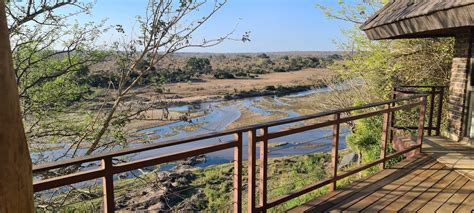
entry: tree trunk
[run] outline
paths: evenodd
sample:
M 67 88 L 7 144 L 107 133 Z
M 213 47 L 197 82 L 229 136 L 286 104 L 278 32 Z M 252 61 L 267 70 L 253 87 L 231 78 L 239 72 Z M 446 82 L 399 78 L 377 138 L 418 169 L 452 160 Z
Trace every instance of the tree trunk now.
M 8 27 L 6 21 L 5 4 L 5 0 L 0 0 L 0 212 L 33 212 L 32 166 L 21 117 L 18 92 L 13 69 Z

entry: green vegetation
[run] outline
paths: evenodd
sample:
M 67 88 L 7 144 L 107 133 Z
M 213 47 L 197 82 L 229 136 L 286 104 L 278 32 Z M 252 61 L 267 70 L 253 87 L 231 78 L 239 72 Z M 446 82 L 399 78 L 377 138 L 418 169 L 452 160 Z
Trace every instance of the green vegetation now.
M 272 58 L 265 54 L 259 54 L 261 55 L 244 57 L 240 56 L 233 56 L 219 57 L 212 55 L 207 57 L 183 56 L 175 55 L 170 61 L 168 66 L 162 67 L 156 67 L 156 71 L 143 75 L 137 86 L 143 86 L 152 84 L 159 85 L 165 83 L 169 83 L 184 82 L 200 80 L 203 75 L 210 75 L 217 79 L 251 78 L 255 78 L 259 75 L 274 72 L 283 72 L 296 71 L 308 68 L 325 68 L 337 61 L 342 59 L 342 56 L 335 54 L 324 56 L 281 56 Z M 110 72 L 111 67 L 106 66 L 115 60 L 109 59 L 96 66 L 92 71 L 88 69 L 81 73 L 81 78 L 85 79 L 84 82 L 93 87 L 107 88 L 111 83 L 117 84 L 120 78 L 120 72 Z M 130 85 L 139 73 L 137 72 L 132 72 L 131 77 L 126 80 L 125 85 Z
M 279 96 L 288 94 L 298 92 L 309 90 L 313 88 L 321 88 L 325 86 L 324 81 L 317 81 L 319 82 L 314 82 L 314 85 L 307 85 L 285 86 L 280 85 L 276 86 L 268 86 L 263 90 L 258 90 L 254 89 L 250 90 L 243 90 L 233 94 L 228 94 L 223 97 L 228 100 L 241 98 L 250 97 L 262 96 L 275 95 Z
M 355 2 L 339 1 L 340 6 L 337 11 L 323 5 L 317 5 L 329 18 L 348 21 L 353 23 L 355 28 L 343 31 L 348 41 L 340 44 L 350 55 L 330 65 L 330 69 L 336 71 L 340 79 L 360 79 L 364 80 L 364 85 L 351 85 L 353 93 L 349 95 L 336 92 L 333 96 L 340 106 L 347 107 L 391 98 L 391 92 L 393 87 L 404 85 L 446 85 L 449 81 L 449 73 L 452 59 L 453 39 L 415 39 L 372 41 L 357 27 L 370 17 L 374 11 L 386 4 L 388 0 L 372 0 Z M 352 126 L 353 133 L 347 137 L 348 144 L 351 149 L 361 154 L 363 163 L 379 158 L 382 126 L 382 120 L 379 116 L 356 121 Z M 417 122 L 412 116 L 418 114 L 417 110 L 413 110 L 397 114 L 397 119 L 406 122 Z M 395 151 L 389 146 L 389 152 Z

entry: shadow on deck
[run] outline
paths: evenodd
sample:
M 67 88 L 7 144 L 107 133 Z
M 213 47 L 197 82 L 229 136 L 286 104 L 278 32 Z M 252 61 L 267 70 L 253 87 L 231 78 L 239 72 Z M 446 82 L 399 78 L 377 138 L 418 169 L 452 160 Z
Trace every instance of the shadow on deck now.
M 424 139 L 423 153 L 414 158 L 405 160 L 389 169 L 384 170 L 364 179 L 344 187 L 288 211 L 291 212 L 362 211 L 373 212 L 377 211 L 434 212 L 472 212 L 474 208 L 474 182 L 472 178 L 474 173 L 474 149 L 448 140 L 440 137 L 428 137 Z

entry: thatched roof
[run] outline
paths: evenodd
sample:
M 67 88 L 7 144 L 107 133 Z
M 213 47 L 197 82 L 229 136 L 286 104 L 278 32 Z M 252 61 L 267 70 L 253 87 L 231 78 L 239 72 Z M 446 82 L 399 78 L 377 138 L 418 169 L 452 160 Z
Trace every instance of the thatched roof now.
M 474 27 L 474 0 L 392 0 L 373 16 L 362 25 L 361 29 L 365 31 L 370 39 L 414 38 L 427 37 L 453 36 L 459 28 Z

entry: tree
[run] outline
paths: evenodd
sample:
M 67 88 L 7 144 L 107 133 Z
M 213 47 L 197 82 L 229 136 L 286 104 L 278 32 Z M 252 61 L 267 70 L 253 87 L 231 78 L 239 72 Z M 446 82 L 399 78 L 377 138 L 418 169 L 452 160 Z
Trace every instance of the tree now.
M 193 74 L 197 76 L 204 74 L 208 74 L 211 73 L 212 69 L 212 67 L 209 58 L 202 58 L 192 57 L 188 59 L 186 63 L 186 69 L 192 73 Z
M 370 41 L 358 27 L 379 9 L 389 1 L 385 0 L 355 1 L 339 1 L 340 10 L 334 10 L 321 4 L 317 6 L 330 18 L 353 23 L 354 28 L 342 30 L 347 39 L 338 45 L 348 54 L 340 60 L 336 61 L 330 68 L 338 73 L 340 79 L 351 80 L 360 79 L 364 84 L 349 88 L 352 92 L 336 93 L 331 97 L 340 106 L 348 107 L 378 100 L 391 98 L 392 87 L 404 85 L 432 85 L 437 84 L 446 85 L 449 81 L 449 71 L 451 66 L 453 47 L 453 39 L 417 39 Z M 363 119 L 356 122 L 352 129 L 353 133 L 347 138 L 348 145 L 355 151 L 362 154 L 363 160 L 367 161 L 378 158 L 378 151 L 381 138 L 380 134 L 381 126 L 380 118 Z M 398 117 L 407 115 L 396 115 Z
M 96 131 L 91 144 L 85 153 L 87 156 L 93 153 L 102 145 L 111 145 L 117 138 L 117 134 L 120 134 L 120 129 L 125 123 L 138 116 L 144 111 L 151 108 L 151 104 L 144 104 L 140 102 L 129 102 L 124 105 L 124 99 L 128 96 L 133 96 L 132 91 L 146 75 L 153 74 L 158 74 L 161 70 L 160 63 L 165 58 L 181 50 L 192 47 L 198 47 L 203 48 L 217 45 L 228 39 L 237 40 L 231 38 L 232 32 L 220 37 L 213 39 L 204 39 L 199 42 L 193 41 L 193 34 L 221 9 L 226 4 L 227 0 L 219 1 L 214 1 L 210 7 L 211 9 L 203 15 L 201 13 L 205 11 L 205 7 L 209 2 L 205 0 L 201 1 L 197 0 L 182 0 L 178 2 L 171 0 L 149 0 L 148 6 L 144 17 L 137 17 L 137 23 L 140 28 L 136 35 L 130 38 L 126 38 L 125 29 L 120 25 L 116 25 L 116 30 L 123 35 L 122 42 L 114 42 L 114 57 L 117 58 L 120 69 L 118 71 L 120 77 L 117 82 L 113 82 L 113 103 L 111 107 L 102 111 L 101 118 L 93 127 Z M 244 41 L 249 41 L 249 34 L 247 33 L 239 40 Z M 109 128 L 112 125 L 117 127 L 112 133 Z M 147 66 L 137 66 L 144 61 L 146 61 Z M 197 15 L 202 17 L 197 19 L 192 17 Z M 79 147 L 81 143 L 78 143 L 74 146 Z
M 449 71 L 451 66 L 453 46 L 453 39 L 415 39 L 371 41 L 366 36 L 358 27 L 370 17 L 375 12 L 388 2 L 387 0 L 370 0 L 354 2 L 339 1 L 340 10 L 335 10 L 320 4 L 318 6 L 329 18 L 346 21 L 353 23 L 354 28 L 343 30 L 343 34 L 347 37 L 347 41 L 339 43 L 340 48 L 349 54 L 342 60 L 337 61 L 331 68 L 335 70 L 344 78 L 361 78 L 365 80 L 368 86 L 372 87 L 374 92 L 374 97 L 381 98 L 388 98 L 391 90 L 394 86 L 408 84 L 412 85 L 435 84 L 443 84 L 449 82 Z
M 76 104 L 90 97 L 92 90 L 82 83 L 84 75 L 77 75 L 81 72 L 87 71 L 88 66 L 103 60 L 107 52 L 97 50 L 96 40 L 105 29 L 102 23 L 96 24 L 92 22 L 83 24 L 73 23 L 69 20 L 74 16 L 90 12 L 92 4 L 79 2 L 74 0 L 45 0 L 43 1 L 11 1 L 6 6 L 7 19 L 9 20 L 8 31 L 10 35 L 16 82 L 18 85 L 22 116 L 25 127 L 25 131 L 29 144 L 40 144 L 44 143 L 78 141 L 85 139 L 87 128 L 93 120 L 91 114 L 80 107 L 72 108 Z M 73 111 L 81 111 L 88 116 L 73 116 Z
M 33 212 L 33 194 L 31 162 L 25 136 L 21 118 L 18 92 L 13 67 L 12 60 L 5 8 L 5 2 L 0 0 L 0 96 L 1 100 L 0 109 L 0 160 L 2 163 L 0 165 L 0 212 Z

